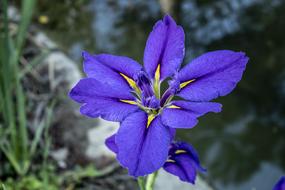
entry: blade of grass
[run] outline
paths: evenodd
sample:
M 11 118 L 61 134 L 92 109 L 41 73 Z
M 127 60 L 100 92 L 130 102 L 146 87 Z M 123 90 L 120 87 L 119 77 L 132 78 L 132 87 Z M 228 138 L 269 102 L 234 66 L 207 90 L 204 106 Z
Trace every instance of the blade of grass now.
M 30 149 L 30 153 L 31 157 L 34 155 L 38 144 L 39 144 L 40 139 L 43 133 L 45 126 L 46 128 L 45 123 L 45 121 L 42 121 L 39 125 L 36 131 L 35 136 L 31 144 Z
M 25 40 L 28 27 L 31 21 L 32 16 L 36 1 L 37 0 L 24 0 L 26 1 L 22 1 L 21 19 L 21 20 L 17 36 L 16 41 L 17 57 L 17 61 L 21 52 L 24 41 Z
M 6 188 L 4 184 L 2 182 L 2 186 L 1 184 L 2 188 L 2 190 L 6 190 Z
M 47 186 L 48 188 L 49 180 L 48 164 L 47 161 L 51 144 L 51 139 L 48 133 L 49 129 L 49 128 L 51 125 L 52 113 L 53 115 L 52 111 L 54 107 L 56 100 L 52 101 L 51 105 L 47 110 L 46 123 L 44 133 L 44 139 L 45 144 L 43 154 L 43 181 L 45 189 L 46 189 Z
M 20 174 L 22 172 L 19 164 L 18 163 L 18 162 L 13 153 L 13 151 L 11 151 L 11 147 L 10 147 L 8 142 L 4 143 L 1 142 L 0 144 L 0 148 L 3 153 L 4 153 L 6 157 L 9 161 L 10 164 L 12 165 L 16 172 Z
M 25 97 L 23 91 L 19 74 L 19 59 L 20 55 L 27 32 L 28 26 L 30 23 L 32 16 L 35 4 L 35 0 L 24 0 L 26 1 L 22 1 L 21 20 L 18 31 L 16 39 L 16 55 L 12 57 L 14 58 L 12 62 L 14 72 L 16 89 L 16 94 L 17 110 L 19 129 L 19 135 L 20 143 L 18 144 L 19 150 L 20 151 L 16 153 L 21 155 L 18 160 L 22 162 L 23 175 L 27 172 L 30 162 L 30 157 L 28 147 L 28 134 L 26 113 L 25 102 Z
M 2 0 L 3 8 L 4 27 L 3 31 L 4 35 L 3 41 L 3 45 L 1 45 L 2 52 L 1 66 L 2 76 L 1 80 L 2 86 L 0 95 L 2 96 L 3 104 L 1 106 L 3 110 L 3 115 L 4 123 L 9 131 L 10 131 L 8 140 L 10 141 L 10 145 L 8 149 L 2 144 L 1 148 L 4 153 L 18 174 L 22 175 L 26 172 L 29 165 L 29 160 L 30 158 L 28 148 L 28 143 L 27 122 L 25 104 L 25 98 L 19 75 L 19 59 L 23 45 L 26 35 L 28 26 L 31 20 L 32 15 L 35 4 L 35 0 L 28 0 L 22 1 L 21 21 L 18 30 L 18 32 L 16 37 L 15 46 L 9 34 L 7 10 L 7 0 Z M 18 124 L 19 130 L 17 130 L 16 124 Z M 16 97 L 16 101 L 13 100 L 13 97 Z M 14 108 L 17 108 L 17 112 L 15 112 Z M 14 87 L 15 89 L 15 95 L 14 92 Z
M 11 151 L 15 151 L 17 142 L 16 133 L 16 125 L 14 108 L 13 101 L 13 94 L 12 90 L 13 84 L 13 79 L 11 75 L 11 64 L 10 66 L 11 57 L 10 55 L 11 51 L 9 43 L 11 43 L 11 40 L 9 34 L 8 22 L 7 5 L 7 0 L 2 0 L 3 8 L 3 15 L 4 25 L 3 34 L 4 38 L 1 41 L 1 52 L 3 52 L 1 56 L 2 57 L 1 62 L 1 69 L 2 73 L 1 74 L 2 78 L 1 79 L 2 83 L 1 94 L 3 101 L 3 107 L 2 105 L 3 111 L 3 116 L 4 124 L 11 132 L 11 144 L 12 146 Z
M 41 122 L 38 128 L 37 128 L 35 136 L 31 144 L 30 153 L 31 156 L 33 156 L 36 150 L 38 143 L 39 145 L 40 138 L 42 135 L 43 131 L 45 131 L 45 133 L 47 133 L 48 129 L 49 129 L 52 117 L 52 112 L 55 102 L 54 100 L 49 107 L 45 110 L 46 115 L 45 119 Z M 45 135 L 44 139 L 45 138 L 47 134 L 44 134 Z

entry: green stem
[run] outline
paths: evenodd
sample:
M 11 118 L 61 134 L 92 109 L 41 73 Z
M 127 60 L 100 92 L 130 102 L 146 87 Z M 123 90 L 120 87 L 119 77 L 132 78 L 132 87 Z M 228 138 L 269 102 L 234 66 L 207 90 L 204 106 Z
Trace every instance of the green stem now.
M 148 175 L 145 187 L 145 190 L 153 190 L 153 188 L 156 178 L 158 174 L 157 170 L 156 172 L 152 173 L 153 174 Z
M 137 182 L 138 180 L 138 184 L 140 188 L 140 190 L 145 190 L 145 178 L 143 177 L 138 177 Z

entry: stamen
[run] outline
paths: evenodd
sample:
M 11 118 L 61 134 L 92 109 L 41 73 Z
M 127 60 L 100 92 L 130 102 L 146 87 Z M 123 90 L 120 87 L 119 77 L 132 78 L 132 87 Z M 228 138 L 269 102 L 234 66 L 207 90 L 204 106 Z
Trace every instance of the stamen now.
M 142 92 L 145 97 L 150 97 L 154 95 L 154 93 L 152 87 L 151 82 L 148 77 L 146 73 L 144 71 L 140 71 L 134 78 L 136 83 L 138 87 Z
M 180 82 L 175 78 L 174 79 L 168 82 L 169 86 L 168 88 L 163 95 L 160 102 L 160 106 L 162 107 L 167 104 L 167 103 L 171 101 L 171 100 L 177 92 L 178 91 L 180 87 L 179 86 Z

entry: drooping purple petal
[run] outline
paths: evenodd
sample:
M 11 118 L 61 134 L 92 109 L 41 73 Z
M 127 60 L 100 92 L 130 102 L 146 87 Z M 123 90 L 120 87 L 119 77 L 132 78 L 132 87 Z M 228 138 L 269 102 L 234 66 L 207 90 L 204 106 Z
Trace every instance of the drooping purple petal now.
M 167 172 L 179 177 L 180 180 L 183 181 L 195 181 L 195 177 L 192 177 L 192 179 L 189 179 L 188 175 L 186 173 L 180 166 L 173 162 L 167 161 L 164 165 L 163 167 L 166 172 L 167 170 Z M 196 174 L 196 171 L 192 169 L 194 167 L 190 166 L 192 167 L 187 169 L 188 171 L 190 168 L 190 172 L 195 172 Z M 194 174 L 190 176 L 195 176 L 195 174 Z
M 157 22 L 153 28 L 153 30 L 150 34 L 147 41 L 144 53 L 144 68 L 151 78 L 154 78 L 155 72 L 160 64 L 160 81 L 172 75 L 175 71 L 179 69 L 181 63 L 184 57 L 184 32 L 182 26 L 177 26 L 175 22 L 171 17 L 167 15 L 164 19 Z
M 181 70 L 178 75 L 179 81 L 183 83 L 194 80 L 183 88 L 177 95 L 188 100 L 195 101 L 209 101 L 218 97 L 226 95 L 232 91 L 240 80 L 245 69 L 247 63 L 249 59 L 243 52 L 236 52 L 228 50 L 220 50 L 218 51 L 208 52 L 197 58 L 183 68 Z
M 285 190 L 285 176 L 282 176 L 279 180 L 275 185 L 273 188 L 273 190 Z
M 88 77 L 97 79 L 97 80 L 110 85 L 114 87 L 115 88 L 119 88 L 125 91 L 130 91 L 130 87 L 128 83 L 125 79 L 121 74 L 123 74 L 128 77 L 132 79 L 133 79 L 134 75 L 141 70 L 142 66 L 140 65 L 135 61 L 131 59 L 126 57 L 110 55 L 106 54 L 92 55 L 87 52 L 82 53 L 84 60 L 83 68 Z
M 200 164 L 199 157 L 197 152 L 192 145 L 189 144 L 184 142 L 179 141 L 175 143 L 172 143 L 172 144 L 171 148 L 169 152 L 171 152 L 168 154 L 175 154 L 176 150 L 184 150 L 189 157 L 193 160 L 195 164 L 195 168 L 199 170 L 200 171 L 206 172 L 205 171 L 207 170 L 203 168 Z
M 111 121 L 122 121 L 125 117 L 131 113 L 136 111 L 138 108 L 137 106 L 120 101 L 121 99 L 126 100 L 134 100 L 134 97 L 128 92 L 122 90 L 118 88 L 112 88 L 108 85 L 100 82 L 93 78 L 86 78 L 80 80 L 73 88 L 70 92 L 69 96 L 74 100 L 78 102 L 83 104 L 80 110 L 82 114 L 91 117 L 101 117 L 104 119 Z
M 206 171 L 205 169 L 200 166 L 200 163 L 198 155 L 194 148 L 190 145 L 186 143 L 182 142 L 178 142 L 176 143 L 172 143 L 169 152 L 168 160 L 166 162 L 163 167 L 166 171 L 174 175 L 179 176 L 180 180 L 194 184 L 195 182 L 197 170 L 200 171 Z
M 111 135 L 113 136 L 108 137 L 105 141 L 106 146 L 113 152 L 117 154 L 118 152 L 118 148 L 115 142 L 115 140 L 116 134 Z M 170 132 L 171 141 L 175 138 L 176 130 L 173 128 L 169 128 Z
M 139 111 L 130 115 L 122 122 L 118 132 L 116 136 L 116 143 L 118 147 L 118 153 L 117 158 L 121 165 L 129 169 L 129 174 L 136 177 L 146 175 L 152 173 L 157 170 L 163 165 L 167 158 L 168 150 L 170 143 L 172 135 L 168 127 L 163 125 L 160 120 L 160 116 L 157 116 L 150 124 L 147 128 L 147 113 Z
M 197 123 L 198 122 L 197 118 L 209 112 L 214 112 L 216 113 L 221 111 L 221 104 L 212 102 L 197 102 L 177 101 L 173 101 L 171 105 L 175 107 L 174 108 L 168 107 L 170 108 L 165 108 L 162 113 L 162 123 L 170 127 L 177 128 L 190 128 L 194 127 Z
M 183 155 L 180 155 L 175 162 L 175 163 L 170 162 L 166 162 L 163 167 L 166 171 L 176 176 L 178 176 L 181 181 L 190 182 L 190 183 L 195 184 L 196 174 L 197 176 L 195 166 L 192 159 L 187 156 Z
M 113 152 L 117 154 L 118 152 L 118 148 L 115 142 L 115 138 L 116 134 L 111 135 L 113 136 L 108 137 L 105 141 L 106 146 Z

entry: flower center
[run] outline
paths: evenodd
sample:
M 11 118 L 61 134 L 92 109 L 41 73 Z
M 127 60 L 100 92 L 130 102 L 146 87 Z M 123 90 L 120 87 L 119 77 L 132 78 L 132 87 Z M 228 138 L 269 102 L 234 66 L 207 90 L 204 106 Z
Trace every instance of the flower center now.
M 153 83 L 149 78 L 146 72 L 142 70 L 136 75 L 134 77 L 135 82 L 140 92 L 135 94 L 138 98 L 137 102 L 138 106 L 150 115 L 154 115 L 155 116 L 160 113 L 165 106 L 170 102 L 174 95 L 179 89 L 179 83 L 180 82 L 175 79 L 171 80 L 169 83 L 169 87 L 162 96 L 161 98 L 157 97 L 157 93 L 154 92 L 160 92 L 160 82 L 155 79 L 154 80 L 154 85 Z
M 140 100 L 139 105 L 141 108 L 149 114 L 157 114 L 160 107 L 160 103 L 159 99 L 155 96 L 153 86 L 151 80 L 150 80 L 145 72 L 146 71 L 140 71 L 134 78 L 135 81 L 137 85 L 140 90 L 140 94 L 137 94 Z

